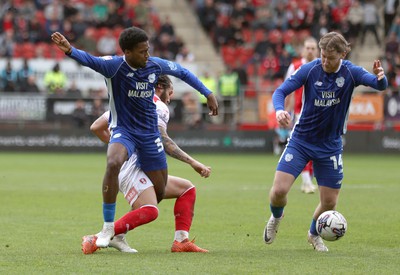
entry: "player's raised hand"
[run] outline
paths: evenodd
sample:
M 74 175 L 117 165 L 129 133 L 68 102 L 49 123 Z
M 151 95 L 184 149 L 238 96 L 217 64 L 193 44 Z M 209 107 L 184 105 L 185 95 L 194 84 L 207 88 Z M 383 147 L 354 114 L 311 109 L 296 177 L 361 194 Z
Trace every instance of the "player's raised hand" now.
M 286 111 L 280 110 L 276 112 L 276 117 L 278 124 L 284 127 L 288 127 L 290 125 L 291 121 L 291 115 Z
M 384 78 L 385 74 L 384 75 L 384 70 L 381 64 L 380 60 L 375 60 L 374 62 L 373 69 L 373 73 L 377 76 L 378 80 L 380 80 Z
M 210 110 L 209 114 L 210 116 L 214 116 L 218 115 L 218 102 L 214 94 L 212 92 L 207 98 L 207 104 Z
M 58 46 L 60 50 L 61 50 L 65 53 L 70 53 L 71 51 L 71 46 L 69 42 L 61 33 L 57 32 L 56 32 L 51 35 L 51 37 L 52 41 Z

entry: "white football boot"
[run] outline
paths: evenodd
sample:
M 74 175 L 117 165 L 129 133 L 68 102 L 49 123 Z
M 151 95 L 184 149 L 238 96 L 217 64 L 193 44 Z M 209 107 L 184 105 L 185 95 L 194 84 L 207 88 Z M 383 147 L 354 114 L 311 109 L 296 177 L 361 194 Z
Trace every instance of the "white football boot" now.
M 328 252 L 328 248 L 325 245 L 321 237 L 320 236 L 311 234 L 309 230 L 308 232 L 308 242 L 313 246 L 316 251 L 321 252 Z
M 265 227 L 264 232 L 264 240 L 266 244 L 271 244 L 274 240 L 276 236 L 281 219 L 282 221 L 283 216 L 279 218 L 275 218 L 271 213 L 271 216 Z
M 110 241 L 109 243 L 109 247 L 112 247 L 120 251 L 120 252 L 131 253 L 137 253 L 138 251 L 130 247 L 126 240 L 125 235 L 126 234 L 121 234 L 114 236 Z

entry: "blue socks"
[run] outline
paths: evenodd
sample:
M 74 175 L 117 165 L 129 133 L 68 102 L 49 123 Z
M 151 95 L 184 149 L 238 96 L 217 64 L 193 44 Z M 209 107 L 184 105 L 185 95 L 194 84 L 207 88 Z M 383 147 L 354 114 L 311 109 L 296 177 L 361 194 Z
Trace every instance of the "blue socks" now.
M 272 215 L 276 218 L 281 218 L 283 214 L 284 207 L 275 207 L 271 205 L 270 204 L 270 209 L 272 213 Z
M 104 222 L 114 222 L 115 214 L 116 203 L 103 203 L 103 214 Z
M 310 226 L 310 233 L 313 235 L 317 236 L 318 234 L 316 230 L 316 221 L 317 220 L 313 219 Z

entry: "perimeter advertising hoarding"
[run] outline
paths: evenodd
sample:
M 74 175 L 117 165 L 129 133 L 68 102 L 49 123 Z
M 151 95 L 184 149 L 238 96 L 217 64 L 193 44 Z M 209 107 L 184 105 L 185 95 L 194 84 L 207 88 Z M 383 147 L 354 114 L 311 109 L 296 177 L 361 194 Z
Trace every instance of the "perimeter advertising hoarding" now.
M 58 152 L 62 151 L 71 152 L 106 152 L 106 146 L 87 130 L 60 130 L 56 131 L 46 130 L 35 131 L 29 130 L 16 130 L 12 131 L 0 131 L 0 151 L 37 151 Z M 234 131 L 230 132 L 220 131 L 172 131 L 169 134 L 180 147 L 188 152 L 207 153 L 215 153 L 219 152 L 234 153 L 255 153 L 272 154 L 272 140 L 274 136 L 274 131 Z M 346 134 L 344 141 L 346 153 L 400 153 L 400 131 L 388 130 L 386 131 L 351 131 Z
M 8 95 L 2 94 L 0 97 L 0 121 L 6 121 L 10 123 L 16 122 L 27 121 L 44 121 L 46 117 L 47 109 L 47 101 L 46 97 L 39 95 Z

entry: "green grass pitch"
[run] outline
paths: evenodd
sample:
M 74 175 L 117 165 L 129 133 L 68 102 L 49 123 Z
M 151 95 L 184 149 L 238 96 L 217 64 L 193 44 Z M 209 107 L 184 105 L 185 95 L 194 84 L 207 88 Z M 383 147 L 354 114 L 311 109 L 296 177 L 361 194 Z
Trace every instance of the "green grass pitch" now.
M 189 166 L 172 159 L 168 159 L 170 174 L 188 178 L 197 186 L 197 198 L 195 215 L 190 236 L 195 237 L 198 245 L 211 251 L 207 254 L 197 254 L 169 253 L 174 233 L 173 210 L 173 200 L 165 200 L 159 205 L 160 215 L 156 221 L 131 231 L 127 236 L 130 245 L 138 250 L 138 254 L 124 254 L 112 249 L 103 249 L 91 255 L 85 255 L 80 251 L 81 236 L 98 232 L 102 227 L 101 196 L 101 184 L 105 166 L 105 154 L 21 153 L 0 153 L 0 274 L 398 274 L 400 263 L 400 165 L 400 155 L 358 155 L 344 154 L 344 181 L 337 208 L 348 220 L 348 231 L 340 241 L 327 243 L 330 251 L 324 254 L 315 252 L 307 243 L 306 236 L 313 211 L 318 202 L 318 194 L 311 195 L 301 194 L 298 179 L 289 194 L 289 200 L 277 239 L 270 246 L 263 243 L 262 235 L 265 223 L 269 216 L 268 195 L 278 157 L 268 154 L 195 154 L 199 160 L 212 167 L 212 176 L 203 180 Z M 117 218 L 128 211 L 128 205 L 120 194 L 117 206 Z

